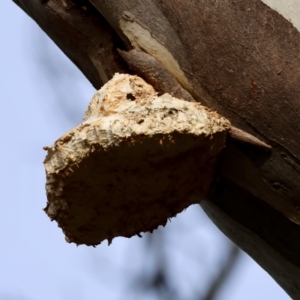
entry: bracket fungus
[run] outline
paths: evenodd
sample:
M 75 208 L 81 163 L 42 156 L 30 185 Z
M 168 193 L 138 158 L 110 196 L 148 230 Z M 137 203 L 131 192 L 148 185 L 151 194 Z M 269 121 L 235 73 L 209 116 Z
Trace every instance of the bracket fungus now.
M 168 219 L 174 216 L 192 204 L 200 202 L 207 194 L 213 177 L 218 156 L 225 144 L 226 137 L 231 127 L 230 122 L 215 112 L 199 104 L 177 99 L 168 94 L 158 96 L 154 89 L 140 77 L 123 74 L 117 74 L 102 87 L 92 98 L 82 124 L 71 130 L 56 141 L 53 146 L 45 147 L 48 152 L 44 162 L 47 177 L 46 188 L 48 201 L 45 210 L 51 220 L 55 220 L 62 229 L 68 242 L 95 246 L 107 238 L 109 244 L 114 237 L 121 236 L 128 237 L 148 231 L 152 231 L 160 225 L 165 225 Z

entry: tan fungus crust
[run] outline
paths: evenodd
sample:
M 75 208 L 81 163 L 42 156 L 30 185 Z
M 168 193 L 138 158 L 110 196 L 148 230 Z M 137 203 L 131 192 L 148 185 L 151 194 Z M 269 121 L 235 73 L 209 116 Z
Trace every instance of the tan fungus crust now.
M 194 203 L 198 202 L 205 197 L 214 174 L 216 160 L 225 143 L 226 137 L 231 127 L 229 121 L 199 104 L 177 99 L 168 94 L 158 97 L 154 89 L 139 77 L 125 74 L 115 74 L 115 76 L 96 93 L 90 103 L 84 119 L 84 122 L 60 138 L 50 147 L 45 147 L 48 153 L 44 162 L 47 179 L 46 188 L 48 201 L 45 211 L 52 220 L 56 220 L 66 236 L 66 240 L 77 244 L 96 245 L 107 239 L 110 243 L 115 236 L 129 237 L 147 231 L 152 231 L 160 225 L 165 225 L 168 219 Z

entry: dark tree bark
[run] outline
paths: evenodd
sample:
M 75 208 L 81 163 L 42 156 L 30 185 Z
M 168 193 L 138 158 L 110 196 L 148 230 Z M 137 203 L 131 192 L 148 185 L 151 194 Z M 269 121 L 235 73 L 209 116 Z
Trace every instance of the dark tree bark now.
M 187 100 L 194 99 L 215 110 L 230 120 L 233 125 L 251 134 L 273 147 L 269 150 L 230 140 L 222 156 L 219 169 L 212 186 L 209 198 L 201 203 L 202 207 L 219 228 L 232 240 L 255 259 L 286 291 L 294 299 L 300 299 L 300 210 L 300 124 L 300 33 L 290 22 L 259 0 L 210 0 L 190 1 L 134 0 L 130 1 L 110 0 L 14 0 L 49 36 L 78 67 L 97 89 L 117 72 L 137 73 L 156 86 L 164 77 L 168 84 L 161 86 L 162 92 L 179 93 Z M 145 53 L 136 57 L 131 49 Z M 149 60 L 140 58 L 146 53 L 152 56 Z

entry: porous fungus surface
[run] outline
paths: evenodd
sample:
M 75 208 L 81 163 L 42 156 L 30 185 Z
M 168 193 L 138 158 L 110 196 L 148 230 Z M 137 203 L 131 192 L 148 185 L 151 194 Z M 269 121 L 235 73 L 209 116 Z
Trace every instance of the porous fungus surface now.
M 106 239 L 110 242 L 116 236 L 130 237 L 139 233 L 156 229 L 160 225 L 165 225 L 168 219 L 180 212 L 191 204 L 199 202 L 207 193 L 214 174 L 216 160 L 225 143 L 226 136 L 230 129 L 229 121 L 199 104 L 177 99 L 168 94 L 158 97 L 154 89 L 139 77 L 125 74 L 117 74 L 96 93 L 90 103 L 84 119 L 84 122 L 60 138 L 50 147 L 46 147 L 48 153 L 44 162 L 47 178 L 46 189 L 48 201 L 45 210 L 49 217 L 57 222 L 64 232 L 67 241 L 79 244 L 96 245 Z

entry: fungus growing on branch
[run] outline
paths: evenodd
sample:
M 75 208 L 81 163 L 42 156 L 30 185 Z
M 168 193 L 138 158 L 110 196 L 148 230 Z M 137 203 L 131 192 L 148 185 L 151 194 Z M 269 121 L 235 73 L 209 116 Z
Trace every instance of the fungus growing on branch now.
M 229 121 L 200 104 L 177 99 L 168 94 L 158 96 L 152 87 L 139 77 L 125 74 L 117 74 L 96 93 L 90 103 L 84 118 L 84 122 L 58 139 L 52 147 L 45 147 L 48 153 L 44 162 L 47 178 L 46 189 L 48 201 L 45 210 L 48 216 L 62 228 L 68 242 L 73 242 L 77 244 L 96 245 L 107 239 L 109 243 L 117 236 L 131 237 L 142 232 L 152 231 L 160 225 L 164 226 L 169 218 L 174 216 L 192 204 L 198 203 L 207 195 L 210 184 L 214 176 L 217 159 L 224 145 L 231 126 Z

